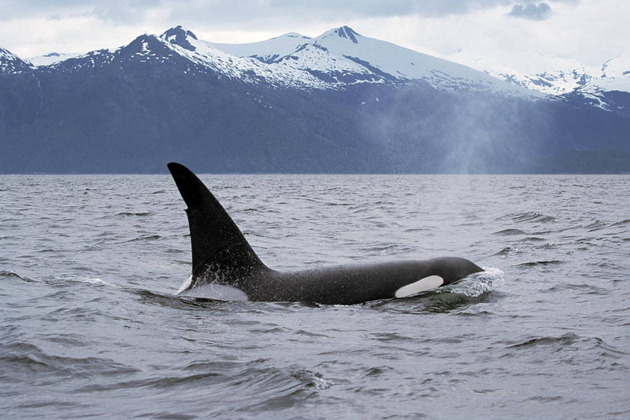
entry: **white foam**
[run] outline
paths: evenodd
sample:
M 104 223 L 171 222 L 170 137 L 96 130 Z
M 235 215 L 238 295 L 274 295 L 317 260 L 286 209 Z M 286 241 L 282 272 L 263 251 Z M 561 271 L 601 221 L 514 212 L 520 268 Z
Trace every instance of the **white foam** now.
M 472 274 L 461 281 L 449 286 L 443 288 L 451 293 L 462 294 L 471 297 L 478 297 L 485 293 L 495 290 L 504 282 L 504 272 L 497 268 L 484 268 L 484 271 Z
M 117 288 L 121 287 L 117 285 L 106 281 L 99 278 L 79 277 L 73 276 L 68 276 L 70 277 L 65 277 L 62 279 L 66 280 L 76 282 L 92 284 L 99 285 L 108 286 Z

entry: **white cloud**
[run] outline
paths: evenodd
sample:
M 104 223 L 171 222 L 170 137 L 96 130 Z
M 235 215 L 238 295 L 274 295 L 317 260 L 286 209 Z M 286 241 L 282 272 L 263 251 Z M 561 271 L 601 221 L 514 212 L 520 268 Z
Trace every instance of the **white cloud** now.
M 434 52 L 445 58 L 455 58 L 469 63 L 481 57 L 490 57 L 505 61 L 505 66 L 528 64 L 519 62 L 514 58 L 538 54 L 571 58 L 590 66 L 599 66 L 607 59 L 628 54 L 627 41 L 630 37 L 630 27 L 626 21 L 626 16 L 630 16 L 630 2 L 620 4 L 615 0 L 585 0 L 579 3 L 571 1 L 553 3 L 553 13 L 545 20 L 514 19 L 508 16 L 513 7 L 509 5 L 488 9 L 479 9 L 467 14 L 428 18 L 409 16 L 385 20 L 363 21 L 361 30 L 372 37 L 379 37 L 422 52 Z
M 66 52 L 70 53 L 83 52 L 104 48 L 112 48 L 126 44 L 139 34 L 137 27 L 130 27 L 112 26 L 92 16 L 78 16 L 62 19 L 51 19 L 34 17 L 18 19 L 2 23 L 0 30 L 0 45 L 10 50 L 19 56 L 25 58 L 52 52 Z

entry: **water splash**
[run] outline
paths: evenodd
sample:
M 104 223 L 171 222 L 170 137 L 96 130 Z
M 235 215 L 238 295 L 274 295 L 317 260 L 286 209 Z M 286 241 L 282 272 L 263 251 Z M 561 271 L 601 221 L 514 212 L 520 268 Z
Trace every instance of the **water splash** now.
M 182 284 L 179 288 L 176 293 L 176 295 L 178 295 L 185 290 L 191 285 L 192 281 L 192 275 L 190 275 Z
M 475 298 L 495 290 L 504 283 L 504 272 L 498 268 L 484 268 L 484 272 L 475 273 L 456 283 L 445 287 L 437 291 L 437 293 L 442 292 L 460 294 Z
M 70 275 L 65 275 L 57 278 L 56 280 L 67 282 L 72 282 L 85 283 L 94 285 L 105 286 L 116 288 L 121 288 L 121 286 L 111 283 L 100 278 L 87 277 Z

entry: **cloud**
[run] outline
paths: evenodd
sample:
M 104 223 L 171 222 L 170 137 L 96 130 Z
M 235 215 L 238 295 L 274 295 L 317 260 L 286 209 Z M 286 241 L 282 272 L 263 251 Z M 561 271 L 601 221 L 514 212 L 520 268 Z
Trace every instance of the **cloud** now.
M 543 20 L 547 19 L 550 15 L 552 10 L 550 6 L 545 2 L 541 2 L 537 4 L 532 3 L 524 5 L 518 4 L 514 5 L 511 11 L 508 15 L 514 17 L 527 19 L 534 20 Z
M 372 18 L 415 15 L 416 16 L 429 17 L 465 14 L 475 10 L 491 8 L 513 4 L 515 0 L 389 0 L 385 3 L 381 0 L 320 0 L 316 2 L 309 0 L 242 0 L 238 2 L 231 0 L 190 0 L 180 3 L 167 0 L 88 0 L 0 0 L 0 15 L 0 20 L 34 17 L 68 17 L 78 14 L 91 14 L 115 23 L 125 23 L 131 20 L 138 20 L 157 12 L 164 11 L 175 17 L 202 18 L 211 23 L 223 23 L 226 18 L 230 21 L 246 21 L 257 17 L 270 18 L 286 16 L 293 17 L 324 19 L 332 17 L 355 18 Z

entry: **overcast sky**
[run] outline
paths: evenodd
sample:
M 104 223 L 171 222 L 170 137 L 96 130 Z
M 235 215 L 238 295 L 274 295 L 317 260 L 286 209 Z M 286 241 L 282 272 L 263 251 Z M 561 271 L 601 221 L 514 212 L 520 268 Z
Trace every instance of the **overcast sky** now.
M 348 25 L 362 35 L 384 40 L 419 51 L 468 62 L 474 59 L 488 57 L 512 67 L 525 66 L 521 55 L 532 53 L 575 59 L 589 66 L 600 66 L 606 59 L 630 55 L 630 0 L 324 0 L 195 0 L 185 1 L 163 0 L 0 0 L 0 45 L 24 58 L 51 52 L 85 52 L 96 49 L 123 46 L 142 33 L 158 34 L 173 26 L 182 25 L 206 41 L 236 43 L 259 41 L 288 32 L 298 32 L 304 35 L 316 36 L 334 27 Z

